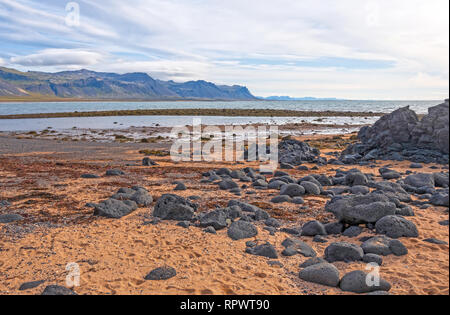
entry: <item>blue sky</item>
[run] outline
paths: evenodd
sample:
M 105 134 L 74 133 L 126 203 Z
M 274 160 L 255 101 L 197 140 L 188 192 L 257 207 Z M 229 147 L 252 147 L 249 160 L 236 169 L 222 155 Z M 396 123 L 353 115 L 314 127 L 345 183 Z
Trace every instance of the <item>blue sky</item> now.
M 447 99 L 449 92 L 449 29 L 448 0 L 419 1 L 415 0 L 276 0 L 127 0 L 75 0 L 80 10 L 79 25 L 68 24 L 66 6 L 70 1 L 52 0 L 0 0 L 0 65 L 24 70 L 43 71 L 56 71 L 85 68 L 99 71 L 124 72 L 146 72 L 157 79 L 182 81 L 202 79 L 221 84 L 244 84 L 256 95 L 264 96 L 275 95 L 330 97 L 357 99 Z

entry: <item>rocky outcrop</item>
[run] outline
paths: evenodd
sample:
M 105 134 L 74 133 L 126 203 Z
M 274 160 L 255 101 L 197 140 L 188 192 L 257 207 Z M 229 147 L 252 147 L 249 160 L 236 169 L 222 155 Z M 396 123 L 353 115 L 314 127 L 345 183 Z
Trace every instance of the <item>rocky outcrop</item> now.
M 347 274 L 341 279 L 340 283 L 340 287 L 342 291 L 349 292 L 358 293 L 358 294 L 374 292 L 379 291 L 386 291 L 384 292 L 390 291 L 391 287 L 392 287 L 390 283 L 383 279 L 379 279 L 379 281 L 374 281 L 372 286 L 368 280 L 373 280 L 369 275 L 362 271 L 356 270 L 358 271 L 353 271 Z
M 332 244 L 326 248 L 325 253 L 325 259 L 330 263 L 338 261 L 348 262 L 359 261 L 363 260 L 364 253 L 362 248 L 354 244 L 349 243 L 345 242 L 338 242 Z
M 343 153 L 340 159 L 345 163 L 347 161 L 363 161 L 376 159 L 391 160 L 408 160 L 419 163 L 437 163 L 448 164 L 449 146 L 449 100 L 446 100 L 444 103 L 430 108 L 428 114 L 420 120 L 416 113 L 407 107 L 399 109 L 388 115 L 384 116 L 371 127 L 362 127 L 358 135 L 360 142 L 349 146 Z
M 138 206 L 134 201 L 128 200 L 121 201 L 116 199 L 111 198 L 98 204 L 94 204 L 94 216 L 99 216 L 108 218 L 119 219 L 131 213 L 136 210 L 137 210 Z
M 295 140 L 283 140 L 279 145 L 278 149 L 279 151 L 279 162 L 281 163 L 293 165 L 299 165 L 303 163 L 326 163 L 326 160 L 320 156 L 320 151 L 317 149 L 312 147 L 307 143 Z
M 337 268 L 333 265 L 328 263 L 318 263 L 320 264 L 315 264 L 311 266 L 306 267 L 305 269 L 301 270 L 299 274 L 299 278 L 305 281 L 319 284 L 332 287 L 337 287 L 339 284 L 339 272 Z
M 336 197 L 327 203 L 325 209 L 329 212 L 333 213 L 340 222 L 352 225 L 375 223 L 382 218 L 386 216 L 393 215 L 396 213 L 396 205 L 390 201 L 388 197 L 382 194 L 372 193 L 368 195 L 361 195 L 341 197 Z
M 449 100 L 447 99 L 444 103 L 429 109 L 429 113 L 417 124 L 414 127 L 411 133 L 412 139 L 419 147 L 434 150 L 438 150 L 446 154 L 449 154 Z
M 419 236 L 418 230 L 416 226 L 413 222 L 409 221 L 402 217 L 393 215 L 391 216 L 387 216 L 381 219 L 375 224 L 377 234 L 384 234 L 389 237 L 396 239 L 402 237 L 412 237 L 414 238 Z
M 77 295 L 75 292 L 68 288 L 57 285 L 51 285 L 47 286 L 41 294 L 41 295 L 46 296 L 73 296 Z
M 158 200 L 155 206 L 153 213 L 154 216 L 162 219 L 163 220 L 177 220 L 181 221 L 186 220 L 191 220 L 195 213 L 197 209 L 197 205 L 182 197 L 176 195 L 170 194 L 165 194 Z
M 234 240 L 238 240 L 255 237 L 258 233 L 257 229 L 252 223 L 243 221 L 244 220 L 238 220 L 240 221 L 233 222 L 228 230 L 228 233 L 227 233 L 230 238 Z

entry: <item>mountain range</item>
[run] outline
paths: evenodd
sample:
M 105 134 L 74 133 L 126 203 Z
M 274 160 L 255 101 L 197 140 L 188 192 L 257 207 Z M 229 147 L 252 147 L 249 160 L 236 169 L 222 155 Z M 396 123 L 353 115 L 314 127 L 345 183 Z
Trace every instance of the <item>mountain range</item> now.
M 33 99 L 46 98 L 112 100 L 238 100 L 257 100 L 246 87 L 235 85 L 231 86 L 219 85 L 201 80 L 182 83 L 171 81 L 163 81 L 154 79 L 145 73 L 131 73 L 123 74 L 96 72 L 87 70 L 67 71 L 52 73 L 28 71 L 24 72 L 8 68 L 0 67 L 0 98 L 8 98 Z
M 332 101 L 341 100 L 343 99 L 331 98 L 322 98 L 308 97 L 304 97 L 298 98 L 287 96 L 271 96 L 267 97 L 261 97 L 261 99 L 273 101 L 319 101 L 317 100 L 324 101 Z

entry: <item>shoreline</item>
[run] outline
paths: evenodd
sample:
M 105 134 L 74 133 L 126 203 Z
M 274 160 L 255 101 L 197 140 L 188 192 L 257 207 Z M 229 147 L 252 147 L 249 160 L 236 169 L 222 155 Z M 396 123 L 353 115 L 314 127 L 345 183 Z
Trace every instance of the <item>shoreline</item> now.
M 361 238 L 370 238 L 378 235 L 372 230 L 362 226 L 360 235 L 352 237 L 339 234 L 325 236 L 327 243 L 315 243 L 312 237 L 296 237 L 279 228 L 273 233 L 267 230 L 264 222 L 252 222 L 258 233 L 255 237 L 232 242 L 225 229 L 217 230 L 215 234 L 209 234 L 194 225 L 184 228 L 175 220 L 154 221 L 151 209 L 164 194 L 173 193 L 183 198 L 196 197 L 197 213 L 206 214 L 220 207 L 224 208 L 230 200 L 240 199 L 263 210 L 285 227 L 292 230 L 314 220 L 325 223 L 334 223 L 334 216 L 324 210 L 328 198 L 309 194 L 304 196 L 304 203 L 301 207 L 292 203 L 275 204 L 270 201 L 279 193 L 276 189 L 258 190 L 251 187 L 244 188 L 241 198 L 202 181 L 204 173 L 222 168 L 239 171 L 247 167 L 258 168 L 256 162 L 174 162 L 165 153 L 170 147 L 170 143 L 108 143 L 66 142 L 37 139 L 17 139 L 0 135 L 0 182 L 3 188 L 0 194 L 0 200 L 6 200 L 9 204 L 1 213 L 19 214 L 24 220 L 0 225 L 3 237 L 0 241 L 2 252 L 0 264 L 7 276 L 0 284 L 0 294 L 41 294 L 46 286 L 56 284 L 64 286 L 67 274 L 65 267 L 69 261 L 77 263 L 82 271 L 80 285 L 72 290 L 80 295 L 119 294 L 222 295 L 226 294 L 249 295 L 338 295 L 351 294 L 340 289 L 304 281 L 298 275 L 300 268 L 309 258 L 299 254 L 290 257 L 282 255 L 283 243 L 287 238 L 300 239 L 321 258 L 332 243 L 349 242 L 359 247 Z M 448 219 L 448 208 L 432 206 L 425 210 L 414 203 L 410 203 L 415 216 L 407 218 L 419 229 L 420 237 L 400 239 L 408 250 L 408 254 L 400 257 L 393 255 L 384 256 L 380 276 L 392 285 L 391 295 L 448 295 L 448 245 L 428 244 L 425 239 L 448 240 L 448 228 L 439 223 Z M 104 201 L 121 188 L 125 189 L 134 186 L 144 187 L 154 199 L 150 206 L 142 206 L 132 213 L 120 219 L 108 219 L 95 216 L 89 204 Z M 296 138 L 319 148 L 324 156 L 343 149 L 351 139 L 348 135 L 343 137 L 309 136 Z M 376 169 L 390 167 L 403 175 L 410 169 L 408 161 L 375 161 L 375 167 L 347 165 L 339 167 L 347 171 L 356 167 L 365 174 L 370 174 L 378 182 L 383 180 Z M 305 163 L 309 170 L 285 170 L 293 179 L 323 175 L 331 177 L 337 173 L 336 166 Z M 247 254 L 247 241 L 272 244 L 277 253 L 276 264 L 270 264 L 268 258 Z M 176 269 L 177 276 L 163 282 L 145 281 L 145 275 L 162 264 Z M 365 270 L 366 264 L 362 261 L 347 262 L 333 262 L 341 277 L 356 270 Z M 28 290 L 19 290 L 24 283 L 43 280 L 40 284 Z M 159 165 L 149 167 L 142 165 L 142 159 L 148 156 Z M 125 173 L 121 176 L 105 176 L 106 170 L 119 169 Z M 428 164 L 420 172 L 432 173 L 441 165 Z M 178 182 L 185 184 L 186 190 L 174 191 Z M 87 174 L 97 174 L 99 178 L 85 179 L 80 176 Z
M 254 101 L 267 102 L 329 102 L 344 101 L 355 102 L 359 101 L 374 102 L 439 102 L 439 99 L 403 99 L 398 100 L 394 99 L 335 99 L 337 100 L 326 99 L 300 100 L 302 99 L 284 100 L 273 100 L 256 98 L 254 99 L 208 99 L 196 98 L 188 99 L 190 98 L 180 99 L 94 99 L 62 98 L 31 97 L 16 97 L 10 98 L 4 97 L 0 97 L 0 103 L 16 103 L 14 102 L 33 103 L 47 102 L 54 103 L 74 103 L 78 102 L 82 103 L 97 102 L 115 102 L 119 103 L 128 102 L 188 102 L 196 101 L 201 102 L 252 102 Z
M 70 128 L 62 130 L 56 130 L 49 128 L 42 130 L 20 131 L 0 131 L 0 136 L 21 139 L 41 139 L 57 141 L 82 141 L 102 143 L 150 143 L 171 141 L 170 135 L 173 127 L 161 126 L 147 126 L 141 127 L 134 126 L 114 129 L 112 128 L 101 128 L 97 129 L 87 128 Z M 286 123 L 288 124 L 278 126 L 280 135 L 285 136 L 327 136 L 331 137 L 339 135 L 347 135 L 356 133 L 358 129 L 366 125 L 358 125 L 350 126 L 342 124 L 320 124 L 308 123 L 298 124 Z M 257 128 L 269 125 L 256 123 L 244 126 Z M 219 125 L 218 128 L 225 134 L 225 125 Z M 192 126 L 187 127 L 192 133 Z M 207 124 L 202 127 L 207 127 Z M 239 127 L 239 124 L 234 127 Z
M 147 109 L 145 110 L 127 110 L 105 111 L 73 112 L 51 113 L 0 115 L 0 119 L 28 119 L 51 118 L 89 117 L 106 117 L 129 116 L 215 116 L 238 117 L 382 117 L 385 113 L 366 112 L 334 111 L 304 111 L 282 110 L 260 109 Z

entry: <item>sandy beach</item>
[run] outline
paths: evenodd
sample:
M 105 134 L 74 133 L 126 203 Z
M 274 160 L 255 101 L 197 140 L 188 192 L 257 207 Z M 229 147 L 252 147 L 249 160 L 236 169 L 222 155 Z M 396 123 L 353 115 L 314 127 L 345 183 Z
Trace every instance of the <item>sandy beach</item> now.
M 182 181 L 188 189 L 175 193 L 183 197 L 200 196 L 196 202 L 200 212 L 207 212 L 217 207 L 223 207 L 236 196 L 213 185 L 201 183 L 202 173 L 221 168 L 239 169 L 258 165 L 250 163 L 243 165 L 231 163 L 173 163 L 169 157 L 149 156 L 160 165 L 151 167 L 142 166 L 142 150 L 167 151 L 168 144 L 61 142 L 50 140 L 18 139 L 3 135 L 0 139 L 0 200 L 8 200 L 12 206 L 0 211 L 20 214 L 25 220 L 15 223 L 1 225 L 0 254 L 0 294 L 40 294 L 46 285 L 55 284 L 65 286 L 67 264 L 74 262 L 80 266 L 80 286 L 73 289 L 78 294 L 234 294 L 267 295 L 346 294 L 340 290 L 303 281 L 298 277 L 299 265 L 308 259 L 300 255 L 273 259 L 245 254 L 246 240 L 232 241 L 225 230 L 217 231 L 216 235 L 207 234 L 197 227 L 182 228 L 174 221 L 164 221 L 156 225 L 152 225 L 152 207 L 141 207 L 131 214 L 118 220 L 94 217 L 92 208 L 85 206 L 89 202 L 97 203 L 108 198 L 119 188 L 139 185 L 146 188 L 155 200 L 165 193 L 173 193 L 176 181 Z M 409 219 L 417 225 L 420 237 L 401 239 L 410 252 L 404 257 L 386 256 L 380 271 L 382 277 L 392 284 L 391 295 L 419 294 L 449 294 L 449 245 L 436 245 L 423 241 L 429 238 L 449 241 L 448 227 L 438 223 L 448 219 L 448 208 L 434 206 L 424 210 L 412 205 L 416 216 Z M 305 196 L 304 208 L 291 204 L 274 204 L 269 201 L 278 194 L 275 190 L 256 191 L 252 195 L 245 194 L 239 199 L 262 208 L 285 226 L 298 227 L 311 220 L 319 220 L 324 223 L 333 221 L 333 215 L 323 210 L 327 199 L 321 196 Z M 376 235 L 366 227 L 358 237 L 328 236 L 326 244 L 314 243 L 310 237 L 300 237 L 322 257 L 325 249 L 330 243 L 343 241 L 360 244 L 359 238 Z M 280 232 L 271 235 L 261 223 L 256 223 L 258 235 L 250 240 L 269 242 L 280 252 L 282 243 L 290 235 Z M 310 171 L 286 170 L 292 177 L 298 178 L 313 174 L 332 175 L 337 168 L 350 169 L 354 166 L 327 165 L 311 171 L 313 164 L 305 164 Z M 160 266 L 170 266 L 176 269 L 177 277 L 165 281 L 155 282 L 143 280 L 147 273 Z M 362 262 L 335 262 L 341 276 L 353 270 L 365 270 L 366 264 Z M 401 173 L 407 172 L 410 163 L 386 161 L 375 164 L 380 168 L 386 165 Z M 331 137 L 317 136 L 311 140 L 320 140 L 332 149 L 322 148 L 322 155 L 334 150 Z M 19 292 L 22 283 L 44 280 L 37 288 Z M 103 177 L 107 169 L 122 169 L 126 174 L 118 177 Z M 377 169 L 366 167 L 357 167 L 363 172 L 379 177 Z M 101 175 L 96 179 L 81 179 L 81 174 L 90 173 Z M 442 165 L 429 164 L 420 172 L 433 172 L 432 166 L 441 169 Z M 275 259 L 279 264 L 269 265 Z
M 282 313 L 282 308 L 298 309 L 300 296 L 445 296 L 450 294 L 449 273 L 450 142 L 449 101 L 449 0 L 420 1 L 294 0 L 282 1 L 166 1 L 160 0 L 102 1 L 0 0 L 0 273 L 0 296 L 52 296 L 143 295 L 167 311 L 262 311 Z

